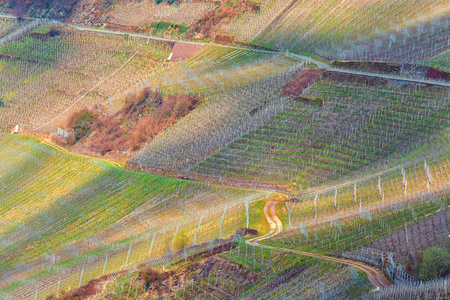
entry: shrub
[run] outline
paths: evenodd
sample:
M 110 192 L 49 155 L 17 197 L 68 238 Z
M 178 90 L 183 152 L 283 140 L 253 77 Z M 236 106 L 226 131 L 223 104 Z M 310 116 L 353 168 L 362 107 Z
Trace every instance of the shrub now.
M 151 117 L 147 117 L 140 120 L 135 127 L 130 135 L 130 144 L 133 150 L 139 149 L 145 142 L 154 138 L 161 130 L 161 123 Z
M 423 255 L 423 261 L 420 267 L 420 276 L 419 276 L 421 280 L 431 280 L 436 279 L 447 273 L 450 269 L 450 254 L 445 250 L 437 247 L 433 247 L 426 250 Z
M 73 118 L 69 119 L 69 123 L 70 121 L 71 123 L 73 119 L 73 124 L 71 127 L 73 128 L 75 135 L 75 140 L 78 141 L 83 138 L 88 136 L 92 131 L 93 124 L 96 119 L 99 116 L 90 111 L 86 109 L 83 110 L 77 113 L 74 114 L 77 115 Z
M 180 230 L 177 235 L 175 239 L 173 247 L 175 251 L 178 251 L 183 249 L 187 247 L 188 245 L 189 239 L 185 231 L 184 230 Z
M 139 278 L 143 280 L 145 288 L 148 289 L 152 286 L 156 289 L 160 287 L 161 286 L 163 281 L 170 277 L 170 274 L 166 272 L 165 273 L 161 273 L 153 268 L 149 268 L 144 270 L 139 273 Z

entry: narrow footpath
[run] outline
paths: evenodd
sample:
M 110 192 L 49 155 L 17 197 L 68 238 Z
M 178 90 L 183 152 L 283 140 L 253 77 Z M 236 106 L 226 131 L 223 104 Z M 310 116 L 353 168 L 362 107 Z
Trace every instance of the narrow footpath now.
M 282 232 L 283 226 L 281 221 L 276 213 L 276 208 L 280 201 L 279 199 L 274 199 L 267 202 L 264 207 L 264 214 L 270 227 L 269 231 L 267 234 L 247 240 L 246 243 L 255 246 L 273 250 L 280 252 L 286 252 L 298 254 L 306 256 L 319 258 L 352 266 L 364 272 L 372 284 L 378 289 L 382 289 L 388 287 L 390 284 L 381 271 L 373 267 L 360 262 L 325 255 L 277 247 L 261 244 L 262 241 L 268 239 L 272 236 L 276 236 Z

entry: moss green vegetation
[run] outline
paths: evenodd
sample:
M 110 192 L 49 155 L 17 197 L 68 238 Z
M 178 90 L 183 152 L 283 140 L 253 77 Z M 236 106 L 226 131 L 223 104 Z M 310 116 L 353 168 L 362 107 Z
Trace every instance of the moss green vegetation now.
M 423 261 L 420 266 L 420 280 L 430 280 L 437 279 L 446 274 L 450 269 L 450 253 L 445 249 L 440 248 L 436 247 L 432 247 L 428 249 L 423 253 Z
M 151 27 L 154 28 L 155 28 L 155 33 L 162 33 L 167 31 L 170 29 L 175 30 L 180 34 L 182 34 L 188 32 L 189 28 L 189 27 L 183 24 L 177 24 L 164 21 L 158 21 L 160 22 L 155 22 L 151 23 Z
M 92 131 L 92 126 L 95 120 L 99 117 L 90 111 L 86 110 L 87 111 L 83 111 L 77 116 L 76 116 L 73 122 L 73 126 L 70 126 L 74 129 L 76 141 L 77 140 L 79 140 L 88 136 Z
M 446 71 L 450 71 L 450 50 L 447 50 L 425 61 L 435 67 L 439 68 Z

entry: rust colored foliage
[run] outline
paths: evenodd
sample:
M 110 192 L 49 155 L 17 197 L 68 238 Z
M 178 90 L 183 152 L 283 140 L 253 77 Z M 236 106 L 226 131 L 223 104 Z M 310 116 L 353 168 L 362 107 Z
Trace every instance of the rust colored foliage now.
M 127 95 L 125 101 L 125 107 L 113 114 L 100 114 L 91 127 L 90 135 L 81 140 L 76 146 L 75 150 L 91 154 L 103 156 L 107 154 L 116 157 L 124 156 L 125 153 L 131 153 L 138 150 L 146 143 L 154 139 L 166 129 L 195 108 L 198 102 L 198 98 L 186 95 L 174 95 L 166 97 L 151 91 L 147 88 L 143 88 L 133 94 Z M 86 109 L 73 114 L 69 119 L 67 123 L 68 131 L 73 131 L 76 123 L 80 116 L 86 113 Z

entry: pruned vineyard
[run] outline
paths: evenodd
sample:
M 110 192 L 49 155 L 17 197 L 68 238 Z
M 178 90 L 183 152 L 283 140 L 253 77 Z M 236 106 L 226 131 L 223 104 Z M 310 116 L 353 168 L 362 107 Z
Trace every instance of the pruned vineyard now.
M 108 99 L 119 94 L 151 76 L 170 53 L 164 44 L 149 44 L 141 40 L 123 39 L 76 33 L 63 28 L 46 27 L 35 31 L 28 35 L 1 47 L 0 51 L 7 59 L 2 62 L 2 81 L 0 94 L 6 108 L 0 110 L 1 123 L 9 126 L 17 124 L 33 129 L 43 126 L 47 129 L 56 128 L 57 123 L 55 117 L 62 116 L 67 117 L 70 112 L 87 104 L 99 103 L 106 108 L 106 112 L 115 108 L 109 105 Z
M 445 0 L 314 0 L 222 0 L 152 0 L 136 1 L 56 0 L 51 10 L 44 2 L 0 0 L 0 300 L 135 299 L 444 299 L 450 298 L 450 122 L 449 3 Z
M 304 1 L 291 1 L 289 6 L 269 24 L 261 34 L 252 41 L 257 44 L 284 50 L 291 50 L 297 52 L 312 52 L 327 53 L 326 57 L 331 53 L 338 53 L 340 47 L 350 47 L 354 44 L 363 44 L 380 35 L 384 32 L 389 32 L 396 26 L 402 27 L 404 20 L 413 20 L 433 14 L 433 9 L 440 7 L 445 11 L 445 1 L 374 1 L 366 5 L 361 5 L 357 2 L 351 1 L 339 3 L 329 0 L 312 2 Z
M 9 136 L 1 140 L 2 171 L 1 266 L 1 289 L 14 283 L 21 285 L 14 294 L 18 297 L 32 292 L 31 276 L 39 273 L 38 290 L 44 294 L 54 291 L 60 263 L 66 267 L 60 283 L 61 287 L 74 286 L 74 282 L 85 282 L 99 276 L 104 272 L 120 272 L 126 261 L 129 266 L 140 264 L 150 258 L 161 257 L 178 249 L 174 243 L 178 231 L 188 238 L 182 242 L 184 246 L 201 244 L 216 238 L 226 237 L 239 228 L 246 226 L 244 202 L 250 203 L 269 194 L 198 183 L 193 183 L 145 174 L 134 173 L 115 168 L 110 163 L 66 154 L 35 141 Z M 258 219 L 251 217 L 250 222 L 258 224 Z M 84 273 L 80 279 L 81 269 Z M 10 156 L 13 151 L 16 155 Z
M 329 74 L 324 79 L 311 87 L 302 97 L 322 102 L 323 106 L 314 103 L 306 104 L 300 101 L 288 103 L 286 108 L 278 110 L 277 115 L 266 124 L 227 145 L 223 149 L 195 167 L 191 171 L 217 176 L 228 176 L 297 183 L 309 185 L 318 185 L 337 178 L 341 175 L 374 163 L 401 151 L 409 151 L 412 144 L 420 137 L 424 142 L 431 136 L 444 134 L 449 125 L 448 91 L 417 86 L 396 87 L 388 84 L 381 88 L 371 85 L 343 82 L 337 75 Z
M 281 54 L 268 51 L 257 52 L 244 49 L 234 48 L 227 48 L 205 45 L 202 50 L 184 62 L 172 66 L 160 72 L 158 77 L 148 83 L 152 86 L 157 86 L 162 93 L 187 93 L 192 94 L 199 93 L 201 94 L 227 90 L 262 80 L 280 72 L 288 70 L 300 62 Z
M 143 150 L 130 160 L 131 163 L 141 166 L 147 165 L 174 170 L 185 170 L 197 164 L 234 140 L 247 133 L 261 126 L 289 103 L 289 99 L 281 96 L 280 91 L 287 80 L 296 72 L 296 68 L 301 68 L 301 63 L 299 66 L 276 74 L 271 77 L 225 92 L 219 92 L 208 94 L 205 100 L 195 110 L 165 133 L 146 146 Z
M 306 195 L 298 199 L 287 202 L 283 220 L 288 226 L 282 234 L 274 238 L 273 243 L 303 249 L 333 253 L 356 250 L 357 246 L 365 246 L 388 253 L 393 253 L 395 261 L 405 266 L 409 259 L 415 259 L 414 253 L 436 245 L 445 246 L 449 239 L 450 223 L 448 211 L 449 202 L 448 193 L 448 174 L 450 166 L 448 162 L 448 152 L 444 152 L 434 160 L 419 161 L 412 165 L 387 171 L 371 179 L 363 178 L 341 184 Z

